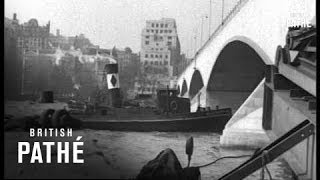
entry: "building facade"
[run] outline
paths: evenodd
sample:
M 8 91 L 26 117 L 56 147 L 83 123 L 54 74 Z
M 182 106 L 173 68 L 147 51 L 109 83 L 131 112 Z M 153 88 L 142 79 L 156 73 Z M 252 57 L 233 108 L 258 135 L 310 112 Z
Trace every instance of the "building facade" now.
M 17 44 L 18 48 L 23 49 L 27 51 L 31 50 L 32 51 L 36 51 L 42 49 L 48 49 L 49 47 L 48 41 L 50 33 L 50 21 L 44 26 L 39 26 L 38 21 L 35 19 L 30 19 L 29 21 L 25 23 L 18 26 L 16 30 L 17 32 Z
M 159 20 L 150 20 L 146 21 L 146 27 L 142 30 L 140 59 L 141 73 L 140 77 L 135 83 L 135 90 L 136 94 L 142 94 L 155 95 L 158 88 L 162 88 L 168 85 L 170 86 L 170 82 L 178 75 L 178 66 L 181 60 L 180 51 L 180 44 L 178 36 L 176 23 L 174 19 L 170 18 L 163 18 Z

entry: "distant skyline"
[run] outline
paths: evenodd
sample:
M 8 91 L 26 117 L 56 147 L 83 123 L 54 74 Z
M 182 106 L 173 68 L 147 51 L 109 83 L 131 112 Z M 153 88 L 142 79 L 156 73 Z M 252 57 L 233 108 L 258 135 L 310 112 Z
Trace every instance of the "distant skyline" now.
M 197 32 L 197 48 L 200 47 L 201 18 L 203 17 L 203 38 L 202 45 L 208 37 L 209 25 L 209 10 L 210 0 L 163 0 L 159 1 L 151 0 L 5 0 L 5 17 L 12 19 L 13 13 L 17 13 L 17 17 L 20 23 L 26 22 L 32 18 L 36 18 L 41 26 L 45 25 L 49 20 L 51 23 L 50 33 L 56 34 L 56 29 L 60 29 L 60 34 L 64 36 L 74 36 L 83 33 L 93 44 L 98 45 L 103 48 L 111 48 L 114 46 L 121 48 L 129 47 L 135 52 L 139 52 L 141 47 L 141 33 L 146 24 L 146 20 L 155 20 L 163 18 L 173 18 L 176 20 L 179 39 L 181 46 L 181 52 L 187 54 L 188 57 L 193 57 L 195 50 L 195 46 L 194 37 Z M 222 0 L 211 0 L 212 4 L 212 12 L 211 33 L 221 22 L 221 10 Z M 228 11 L 238 0 L 225 0 L 224 14 L 226 15 Z

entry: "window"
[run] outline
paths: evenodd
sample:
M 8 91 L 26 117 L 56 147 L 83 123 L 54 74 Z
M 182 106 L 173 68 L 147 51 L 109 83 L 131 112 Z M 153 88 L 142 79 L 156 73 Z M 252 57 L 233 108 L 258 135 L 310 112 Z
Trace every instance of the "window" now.
M 170 45 L 168 46 L 172 45 L 172 42 L 168 41 L 167 44 L 168 45 Z
M 148 58 L 148 54 L 145 54 L 145 58 Z
M 160 44 L 156 43 L 157 46 Z
M 158 30 L 155 30 L 155 33 L 158 33 Z
M 160 60 L 159 65 L 162 65 L 162 62 Z
M 145 44 L 148 45 L 149 43 L 149 41 L 145 41 Z
M 168 26 L 168 24 L 165 24 L 166 29 Z
M 146 32 L 149 32 L 149 30 L 146 30 Z
M 149 37 L 150 36 L 146 36 L 147 40 Z
M 168 30 L 169 33 L 173 32 L 171 31 L 173 30 Z
M 158 61 L 155 61 L 155 65 L 158 65 Z
M 155 58 L 158 58 L 158 55 L 156 53 Z
M 153 65 L 153 61 L 151 61 L 150 64 Z
M 164 33 L 167 33 L 167 30 L 164 30 Z
M 150 57 L 153 58 L 153 54 L 151 54 Z
M 154 31 L 155 30 L 151 30 L 152 34 Z
M 159 24 L 156 24 L 156 27 L 159 27 Z
M 168 36 L 168 39 L 172 39 L 172 37 L 170 36 Z
M 154 27 L 154 23 L 152 23 L 151 26 Z
M 168 61 L 164 61 L 164 65 L 167 65 L 168 63 Z
M 162 55 L 159 55 L 160 58 L 162 58 Z
M 159 25 L 162 27 L 160 28 L 163 28 L 163 24 Z
M 165 58 L 168 58 L 168 55 L 165 55 Z
M 160 48 L 160 50 L 163 50 L 163 48 Z
M 148 61 L 145 61 L 144 64 L 147 65 L 148 63 Z

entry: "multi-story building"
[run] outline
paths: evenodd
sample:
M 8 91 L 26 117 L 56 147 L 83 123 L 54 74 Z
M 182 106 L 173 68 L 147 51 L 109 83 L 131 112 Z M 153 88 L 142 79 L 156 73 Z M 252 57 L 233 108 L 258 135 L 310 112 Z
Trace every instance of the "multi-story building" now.
M 69 94 L 78 88 L 80 94 L 84 97 L 89 96 L 91 91 L 101 84 L 101 75 L 97 73 L 97 63 L 103 68 L 105 64 L 109 62 L 105 59 L 110 56 L 111 51 L 104 49 L 100 49 L 99 46 L 93 46 L 90 41 L 82 34 L 72 37 L 66 37 L 61 35 L 58 29 L 56 35 L 50 34 L 50 22 L 44 26 L 39 26 L 37 19 L 30 19 L 27 23 L 20 24 L 15 13 L 13 19 L 5 18 L 5 70 L 5 94 L 8 99 L 16 95 L 33 95 L 38 96 L 41 91 L 48 90 L 52 90 L 57 95 Z
M 47 82 L 48 78 L 48 73 L 50 70 L 52 57 L 45 55 L 53 52 L 48 52 L 49 47 L 48 44 L 48 40 L 50 32 L 50 22 L 44 26 L 39 26 L 37 19 L 30 19 L 27 23 L 19 24 L 16 13 L 13 14 L 13 19 L 5 18 L 5 25 L 6 33 L 10 39 L 5 39 L 5 44 L 11 44 L 8 52 L 5 57 L 6 67 L 5 69 L 13 72 L 15 71 L 19 74 L 5 73 L 7 78 L 8 77 L 5 81 L 6 87 L 10 87 L 10 84 L 18 84 L 18 90 L 15 94 L 16 97 L 22 94 L 30 94 L 36 91 L 40 91 L 48 88 Z M 12 49 L 16 49 L 14 53 L 15 55 L 10 54 Z M 14 91 L 17 89 L 13 88 L 9 91 Z M 9 78 L 7 74 L 11 74 Z
M 38 21 L 35 19 L 30 19 L 29 21 L 25 23 L 18 26 L 16 30 L 17 32 L 17 45 L 18 47 L 27 51 L 31 50 L 32 51 L 36 51 L 42 49 L 48 49 L 49 47 L 48 41 L 50 33 L 50 21 L 44 26 L 40 26 L 38 25 Z
M 175 20 L 170 18 L 163 18 L 160 20 L 150 20 L 146 22 L 146 26 L 142 32 L 141 51 L 141 55 L 140 60 L 143 65 L 147 66 L 151 65 L 157 67 L 163 67 L 167 69 L 166 75 L 171 76 L 175 75 L 174 69 L 175 69 L 174 65 L 179 61 L 180 57 L 180 44 L 177 32 L 177 29 Z
M 146 27 L 142 31 L 141 50 L 140 55 L 141 71 L 142 73 L 139 81 L 136 82 L 135 86 L 135 90 L 137 94 L 149 94 L 154 95 L 157 88 L 165 87 L 170 84 L 170 81 L 175 78 L 173 77 L 178 75 L 178 66 L 181 60 L 180 51 L 180 44 L 178 36 L 176 23 L 174 19 L 170 18 L 163 18 L 159 20 L 150 20 L 146 21 Z

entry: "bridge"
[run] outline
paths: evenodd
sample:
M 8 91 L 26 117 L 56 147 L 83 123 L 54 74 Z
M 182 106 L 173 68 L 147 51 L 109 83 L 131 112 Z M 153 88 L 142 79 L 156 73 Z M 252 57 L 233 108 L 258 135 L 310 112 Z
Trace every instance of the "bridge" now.
M 286 43 L 286 37 L 288 30 L 289 23 L 296 20 L 301 22 L 312 23 L 315 19 L 315 0 L 306 0 L 300 1 L 292 0 L 240 0 L 220 25 L 201 48 L 198 51 L 190 64 L 179 77 L 177 83 L 180 90 L 180 96 L 191 99 L 191 112 L 196 111 L 197 107 L 224 108 L 231 107 L 233 111 L 233 116 L 226 125 L 220 140 L 221 145 L 225 147 L 260 147 L 270 142 L 270 138 L 266 134 L 262 126 L 265 72 L 266 66 L 275 64 L 277 47 L 281 44 L 282 48 Z M 314 96 L 316 96 L 316 87 L 315 80 L 311 80 L 305 77 L 299 79 L 293 75 L 294 82 Z

